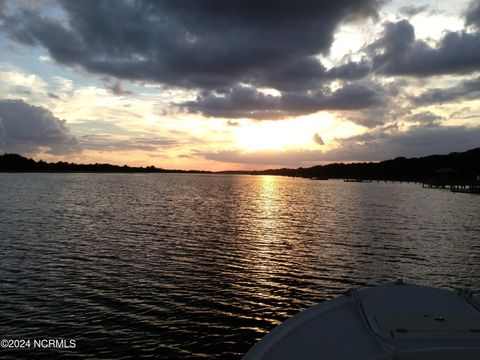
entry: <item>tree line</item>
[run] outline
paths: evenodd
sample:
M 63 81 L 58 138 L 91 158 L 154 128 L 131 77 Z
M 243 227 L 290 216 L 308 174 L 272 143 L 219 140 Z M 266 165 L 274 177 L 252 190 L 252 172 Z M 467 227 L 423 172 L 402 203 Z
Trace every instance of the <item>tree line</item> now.
M 427 177 L 430 177 L 441 169 L 448 169 L 455 171 L 456 175 L 465 179 L 476 179 L 480 174 L 480 147 L 463 152 L 456 152 L 445 155 L 433 155 L 415 158 L 398 157 L 394 159 L 378 162 L 346 163 L 334 163 L 326 165 L 319 165 L 306 168 L 301 167 L 295 169 L 289 168 L 273 169 L 258 171 L 223 171 L 217 173 L 230 174 L 273 175 L 323 179 L 349 179 L 372 180 L 401 181 L 421 181 Z M 17 154 L 5 154 L 0 156 L 0 171 L 5 172 L 103 172 L 126 173 L 213 173 L 208 171 L 186 170 L 169 170 L 153 166 L 141 167 L 121 166 L 109 164 L 79 164 L 64 162 L 54 162 L 36 161 Z

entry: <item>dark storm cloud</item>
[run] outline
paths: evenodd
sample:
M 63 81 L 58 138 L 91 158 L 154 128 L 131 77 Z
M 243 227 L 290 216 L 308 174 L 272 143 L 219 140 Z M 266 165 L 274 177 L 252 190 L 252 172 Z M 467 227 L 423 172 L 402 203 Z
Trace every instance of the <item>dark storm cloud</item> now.
M 327 71 L 326 76 L 327 79 L 336 79 L 334 78 L 349 80 L 353 80 L 360 79 L 366 76 L 371 70 L 371 66 L 370 62 L 365 59 L 361 60 L 363 61 L 357 62 L 349 62 L 345 64 L 334 67 Z
M 0 0 L 0 17 L 2 16 L 5 11 L 6 7 L 6 0 Z
M 322 53 L 327 54 L 332 42 L 335 28 L 343 20 L 376 16 L 376 10 L 382 2 L 378 0 L 302 1 L 213 0 L 203 1 L 192 0 L 188 1 L 167 0 L 161 1 L 98 1 L 94 0 L 74 1 L 59 1 L 68 16 L 68 27 L 55 19 L 39 15 L 33 9 L 24 8 L 4 16 L 4 28 L 14 39 L 28 45 L 41 45 L 49 51 L 52 58 L 63 64 L 82 67 L 88 71 L 124 79 L 153 81 L 185 87 L 212 88 L 231 86 L 240 82 L 263 81 L 265 86 L 282 86 L 281 73 L 287 78 L 297 79 L 292 83 L 298 87 L 310 86 L 311 79 L 320 79 L 325 76 L 360 77 L 368 71 L 363 64 L 350 64 L 329 74 L 313 56 Z
M 437 126 L 441 124 L 439 123 L 446 118 L 443 117 L 435 114 L 429 111 L 425 111 L 427 112 L 423 112 L 417 113 L 411 116 L 409 120 L 420 123 L 421 125 L 429 127 L 433 126 Z
M 291 0 L 264 1 L 252 0 L 182 0 L 144 1 L 116 0 L 58 1 L 66 18 L 53 17 L 41 11 L 39 6 L 5 5 L 0 13 L 0 28 L 16 41 L 31 46 L 40 46 L 48 50 L 50 57 L 58 63 L 102 75 L 106 78 L 105 87 L 118 96 L 132 95 L 122 87 L 122 80 L 150 82 L 198 90 L 196 100 L 176 105 L 188 111 L 212 117 L 267 119 L 279 119 L 316 112 L 321 110 L 350 111 L 345 117 L 363 126 L 374 128 L 386 123 L 391 113 L 398 112 L 391 104 L 403 101 L 398 94 L 404 90 L 396 86 L 397 94 L 366 81 L 378 77 L 369 75 L 403 75 L 422 77 L 444 74 L 465 74 L 480 70 L 480 1 L 472 3 L 465 14 L 465 21 L 468 31 L 448 32 L 435 44 L 416 39 L 413 26 L 406 20 L 386 24 L 381 37 L 365 48 L 364 57 L 356 61 L 346 59 L 329 70 L 318 59 L 319 54 L 328 55 L 338 25 L 351 20 L 375 17 L 384 0 L 295 1 Z M 427 10 L 428 6 L 403 6 L 399 12 L 410 17 Z M 260 92 L 258 88 L 275 88 L 282 96 L 273 96 Z M 333 92 L 327 89 L 333 79 L 342 87 Z
M 13 152 L 28 153 L 37 151 L 41 147 L 46 147 L 50 153 L 60 154 L 74 152 L 80 150 L 77 139 L 71 135 L 65 121 L 57 118 L 48 110 L 41 107 L 30 105 L 21 100 L 0 100 L 0 150 L 7 152 Z
M 197 112 L 209 117 L 272 119 L 282 118 L 307 114 L 323 110 L 356 110 L 381 105 L 383 100 L 376 92 L 364 86 L 358 85 L 350 85 L 332 92 L 327 89 L 306 93 L 284 93 L 278 96 L 262 93 L 253 88 L 239 86 L 228 90 L 224 93 L 208 92 L 201 93 L 194 101 L 178 104 L 191 112 Z
M 422 106 L 434 104 L 439 104 L 463 100 L 475 100 L 479 98 L 480 94 L 480 77 L 474 79 L 461 81 L 458 85 L 452 87 L 426 90 L 427 91 L 416 97 L 412 98 L 414 104 Z
M 476 27 L 480 30 L 480 1 L 476 0 L 478 1 L 473 1 L 470 5 L 466 13 L 465 18 L 466 25 L 468 25 Z
M 365 77 L 371 70 L 371 64 L 364 59 L 359 62 L 352 62 L 350 61 L 327 70 L 315 56 L 299 58 L 288 62 L 279 62 L 262 71 L 257 71 L 244 77 L 244 82 L 261 87 L 269 87 L 284 91 L 301 91 L 307 89 L 314 89 L 320 87 L 324 82 L 337 79 L 348 80 L 356 80 Z
M 413 26 L 406 19 L 395 23 L 387 23 L 381 38 L 369 46 L 374 68 L 379 72 L 391 75 L 429 76 L 443 74 L 465 74 L 480 70 L 480 32 L 447 32 L 434 47 L 421 40 L 416 40 Z
M 364 82 L 366 87 L 374 91 L 381 100 L 380 106 L 373 106 L 365 108 L 360 111 L 337 111 L 337 116 L 344 119 L 367 128 L 372 129 L 390 123 L 394 123 L 403 117 L 410 114 L 411 109 L 402 91 L 410 83 L 404 79 L 396 79 L 387 83 L 379 84 L 372 81 Z

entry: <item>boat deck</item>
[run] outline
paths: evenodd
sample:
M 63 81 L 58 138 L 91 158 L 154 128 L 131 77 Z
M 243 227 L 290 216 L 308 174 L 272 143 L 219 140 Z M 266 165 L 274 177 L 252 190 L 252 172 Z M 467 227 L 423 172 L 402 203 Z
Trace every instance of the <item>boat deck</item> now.
M 480 359 L 480 316 L 478 300 L 467 291 L 455 292 L 423 286 L 398 282 L 357 290 L 351 290 L 348 295 L 330 300 L 308 309 L 283 323 L 267 335 L 246 354 L 244 360 L 263 359 L 413 359 Z

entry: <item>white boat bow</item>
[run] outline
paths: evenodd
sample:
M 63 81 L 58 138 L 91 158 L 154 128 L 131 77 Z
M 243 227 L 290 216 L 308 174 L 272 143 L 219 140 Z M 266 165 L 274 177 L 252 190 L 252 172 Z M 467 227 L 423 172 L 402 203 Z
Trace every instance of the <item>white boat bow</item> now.
M 323 302 L 296 315 L 281 324 L 254 345 L 244 357 L 243 360 L 290 359 L 314 359 L 318 360 L 369 359 L 381 360 L 394 359 L 439 359 L 480 359 L 480 302 L 467 290 L 452 291 L 407 283 L 400 281 L 376 286 L 350 290 L 347 295 Z

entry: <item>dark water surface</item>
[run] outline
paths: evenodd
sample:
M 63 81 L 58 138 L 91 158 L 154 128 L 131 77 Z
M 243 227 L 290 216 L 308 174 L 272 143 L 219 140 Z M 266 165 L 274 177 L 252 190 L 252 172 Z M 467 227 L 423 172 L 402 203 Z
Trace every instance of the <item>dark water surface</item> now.
M 349 288 L 401 278 L 406 280 L 448 288 L 465 287 L 480 291 L 480 196 L 420 188 L 416 184 L 350 183 L 274 177 L 156 174 L 0 174 L 0 338 L 23 339 L 55 338 L 76 339 L 76 348 L 72 350 L 29 350 L 13 353 L 0 349 L 0 354 L 25 357 L 67 355 L 83 358 L 240 358 L 259 338 L 288 317 L 316 303 L 340 294 Z

